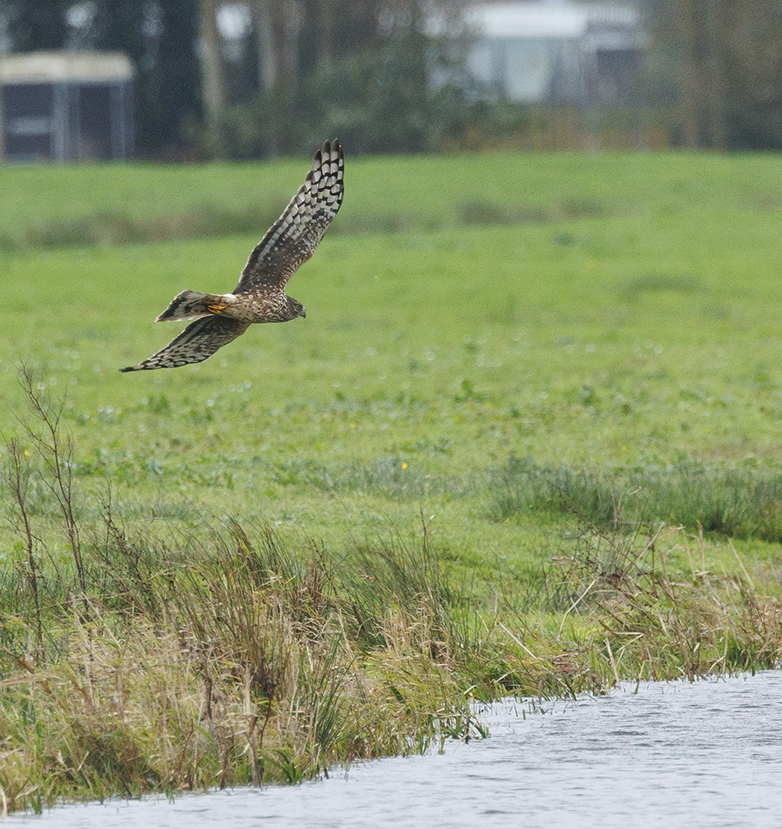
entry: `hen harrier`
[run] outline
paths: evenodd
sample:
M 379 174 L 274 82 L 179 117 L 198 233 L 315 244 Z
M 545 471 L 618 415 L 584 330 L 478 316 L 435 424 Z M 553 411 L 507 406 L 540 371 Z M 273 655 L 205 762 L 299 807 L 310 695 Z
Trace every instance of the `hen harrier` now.
M 342 202 L 344 162 L 343 151 L 338 140 L 326 141 L 315 154 L 311 171 L 286 209 L 251 253 L 234 293 L 219 295 L 182 291 L 156 321 L 196 319 L 166 347 L 137 365 L 119 369 L 123 372 L 177 367 L 205 360 L 220 348 L 244 333 L 251 323 L 284 322 L 306 316 L 304 305 L 284 293 L 286 284 L 301 265 L 311 257 Z

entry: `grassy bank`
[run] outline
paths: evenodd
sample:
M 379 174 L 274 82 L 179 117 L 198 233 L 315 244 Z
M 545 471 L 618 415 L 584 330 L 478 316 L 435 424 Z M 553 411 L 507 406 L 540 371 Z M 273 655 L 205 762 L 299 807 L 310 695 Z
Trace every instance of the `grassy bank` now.
M 622 677 L 665 678 L 775 667 L 782 655 L 782 608 L 777 600 L 759 595 L 743 562 L 737 557 L 738 574 L 715 574 L 706 567 L 707 541 L 661 524 L 582 521 L 565 533 L 552 533 L 538 567 L 525 573 L 504 564 L 485 570 L 454 567 L 446 548 L 431 539 L 425 515 L 412 542 L 389 532 L 332 545 L 305 536 L 287 544 L 271 525 L 252 526 L 229 516 L 191 532 L 168 520 L 127 523 L 108 480 L 97 494 L 83 492 L 74 473 L 76 449 L 62 430 L 62 409 L 29 374 L 22 380 L 32 415 L 21 438 L 8 442 L 4 478 L 14 541 L 2 560 L 0 598 L 0 731 L 4 736 L 0 773 L 3 800 L 9 808 L 40 809 L 63 798 L 88 798 L 303 780 L 360 759 L 422 751 L 444 740 L 486 736 L 469 703 L 511 694 L 549 696 L 605 691 Z
M 0 783 L 11 808 L 40 807 L 56 798 L 304 779 L 337 762 L 420 749 L 445 737 L 478 735 L 468 702 L 507 693 L 567 694 L 608 688 L 618 677 L 658 678 L 770 667 L 780 662 L 782 495 L 779 245 L 782 162 L 771 156 L 708 157 L 671 154 L 364 159 L 349 162 L 345 205 L 318 252 L 289 286 L 309 315 L 289 325 L 258 327 L 199 366 L 127 376 L 115 371 L 154 352 L 178 331 L 151 321 L 183 289 L 230 290 L 253 244 L 301 181 L 307 162 L 185 168 L 123 167 L 1 168 L 3 325 L 0 359 L 6 523 L 1 531 Z M 30 370 L 20 388 L 18 365 Z

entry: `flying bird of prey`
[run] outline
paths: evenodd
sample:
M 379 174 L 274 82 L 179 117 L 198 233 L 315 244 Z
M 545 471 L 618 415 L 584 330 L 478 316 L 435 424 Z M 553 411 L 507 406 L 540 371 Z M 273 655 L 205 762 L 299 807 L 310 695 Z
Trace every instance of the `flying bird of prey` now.
M 234 293 L 219 295 L 182 291 L 156 321 L 195 319 L 183 332 L 164 348 L 139 364 L 121 369 L 123 372 L 177 367 L 202 361 L 245 332 L 252 323 L 284 322 L 306 316 L 304 305 L 284 293 L 286 284 L 301 265 L 311 257 L 340 206 L 343 198 L 344 156 L 338 140 L 325 142 L 315 154 L 312 167 L 305 181 L 282 214 L 251 253 Z

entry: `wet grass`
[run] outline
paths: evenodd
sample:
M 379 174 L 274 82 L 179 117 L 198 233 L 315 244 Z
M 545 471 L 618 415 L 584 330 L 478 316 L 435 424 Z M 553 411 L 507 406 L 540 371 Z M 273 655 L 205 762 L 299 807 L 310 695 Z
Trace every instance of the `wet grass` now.
M 115 370 L 150 354 L 178 331 L 151 321 L 183 289 L 231 289 L 253 244 L 299 183 L 308 162 L 186 168 L 120 167 L 0 168 L 0 195 L 8 244 L 0 249 L 3 291 L 0 378 L 4 518 L 0 536 L 0 733 L 0 785 L 12 808 L 37 808 L 56 799 L 302 779 L 359 758 L 421 750 L 445 737 L 479 734 L 468 701 L 509 693 L 558 694 L 605 690 L 619 677 L 657 678 L 770 667 L 780 662 L 782 403 L 779 197 L 782 163 L 772 156 L 512 155 L 351 160 L 346 202 L 316 255 L 289 286 L 309 311 L 305 322 L 257 327 L 200 366 L 128 376 Z M 50 413 L 56 411 L 61 465 L 53 467 Z M 32 372 L 26 388 L 17 381 L 21 363 Z

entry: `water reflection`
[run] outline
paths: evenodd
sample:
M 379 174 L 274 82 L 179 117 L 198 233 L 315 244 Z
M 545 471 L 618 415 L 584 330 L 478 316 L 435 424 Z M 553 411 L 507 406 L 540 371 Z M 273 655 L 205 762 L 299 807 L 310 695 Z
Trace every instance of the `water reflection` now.
M 39 817 L 11 816 L 2 828 L 55 826 L 59 829 L 138 827 L 145 829 L 214 827 L 229 829 L 281 829 L 285 827 L 345 827 L 411 829 L 465 827 L 514 829 L 518 827 L 597 827 L 692 828 L 782 827 L 782 672 L 768 672 L 754 676 L 689 683 L 650 683 L 626 685 L 609 696 L 543 704 L 544 713 L 530 714 L 529 704 L 507 702 L 484 714 L 493 736 L 485 741 L 449 745 L 445 754 L 379 761 L 352 768 L 347 776 L 338 772 L 326 780 L 300 786 L 182 796 L 172 803 L 162 799 L 59 808 Z

